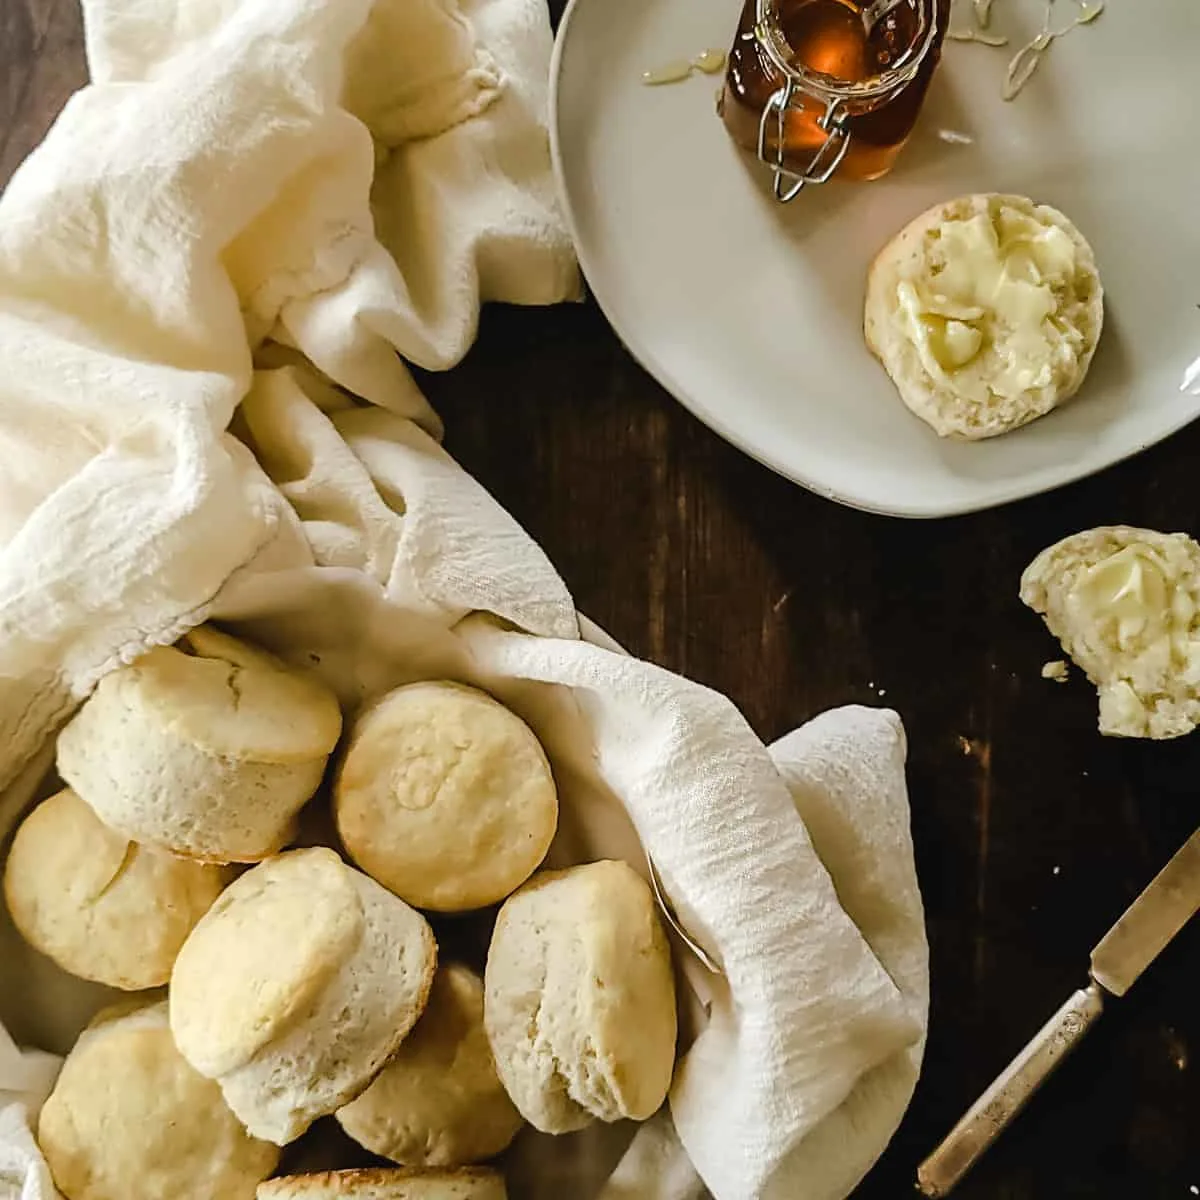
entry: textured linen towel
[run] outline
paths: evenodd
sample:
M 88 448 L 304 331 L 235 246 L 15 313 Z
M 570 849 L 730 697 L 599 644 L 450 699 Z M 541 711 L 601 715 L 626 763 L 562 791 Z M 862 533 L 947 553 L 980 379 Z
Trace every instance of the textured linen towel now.
M 826 714 L 769 753 L 726 698 L 623 654 L 581 623 L 565 585 L 536 545 L 437 445 L 438 424 L 404 364 L 446 370 L 470 347 L 482 301 L 547 304 L 577 295 L 578 276 L 551 189 L 545 114 L 550 31 L 542 0 L 88 0 L 85 6 L 92 84 L 77 95 L 0 201 L 0 787 L 11 784 L 0 818 L 9 825 L 22 806 L 33 759 L 104 672 L 212 617 L 323 676 L 349 708 L 408 679 L 450 676 L 483 685 L 530 720 L 552 756 L 564 803 L 555 861 L 651 854 L 682 921 L 724 967 L 720 979 L 685 960 L 695 1026 L 664 1113 L 603 1159 L 604 1130 L 554 1144 L 528 1138 L 531 1171 L 513 1184 L 513 1197 L 571 1194 L 662 1200 L 710 1191 L 720 1200 L 777 1196 L 814 1200 L 844 1196 L 885 1145 L 911 1095 L 926 1019 L 926 953 L 908 831 L 903 732 L 895 715 L 855 709 Z M 50 1009 L 81 1014 L 73 987 L 0 925 L 0 1014 L 21 1040 L 63 1051 L 76 1027 L 46 1027 Z M 0 1057 L 0 1099 L 21 1091 L 0 1126 L 0 1178 L 23 1199 L 52 1194 L 20 1114 L 39 1102 L 25 1087 L 30 1058 Z M 59 1006 L 39 1003 L 55 987 L 76 998 Z

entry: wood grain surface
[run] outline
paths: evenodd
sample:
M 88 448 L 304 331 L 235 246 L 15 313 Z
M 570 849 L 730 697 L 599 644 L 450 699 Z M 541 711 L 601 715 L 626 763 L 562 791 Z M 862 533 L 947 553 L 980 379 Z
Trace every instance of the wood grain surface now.
M 916 1164 L 1043 1021 L 1085 980 L 1089 948 L 1199 822 L 1200 735 L 1167 744 L 1120 743 L 1096 735 L 1094 691 L 1077 676 L 1064 687 L 1040 679 L 1040 667 L 1057 649 L 1015 594 L 1021 569 L 1042 546 L 1075 530 L 1116 521 L 1200 533 L 1200 424 L 1125 465 L 1059 492 L 981 515 L 927 523 L 902 522 L 841 509 L 772 475 L 706 431 L 634 364 L 593 304 L 549 310 L 487 312 L 478 344 L 461 368 L 421 380 L 447 422 L 449 447 L 541 543 L 571 587 L 579 606 L 632 651 L 729 694 L 767 740 L 833 704 L 886 704 L 899 710 L 908 726 L 913 824 L 932 951 L 933 997 L 927 1064 L 912 1108 L 891 1147 L 855 1196 L 883 1200 L 911 1194 Z M 1086 1197 L 1183 1200 L 1200 1190 L 1200 1024 L 1200 924 L 1184 933 L 1125 1001 L 1114 1003 L 1096 1032 L 960 1189 L 963 1200 L 1065 1200 Z M 78 0 L 0 0 L 0 183 L 19 167 L 85 74 Z

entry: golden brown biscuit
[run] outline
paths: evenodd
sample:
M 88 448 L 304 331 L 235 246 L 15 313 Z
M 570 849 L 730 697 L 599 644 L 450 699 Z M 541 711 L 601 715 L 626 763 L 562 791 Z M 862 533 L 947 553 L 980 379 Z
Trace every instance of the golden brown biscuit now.
M 165 985 L 182 943 L 230 879 L 227 869 L 183 859 L 156 848 L 138 845 L 105 826 L 90 807 L 67 788 L 39 804 L 19 827 L 4 867 L 4 895 L 14 923 L 26 941 L 71 974 L 117 988 L 134 991 Z
M 341 731 L 341 714 L 335 697 L 323 686 L 259 650 L 210 627 L 194 629 L 174 647 L 160 647 L 106 676 L 58 738 L 58 772 L 106 824 L 133 840 L 208 862 L 254 862 L 276 852 L 292 837 L 296 815 L 315 791 Z
M 1021 576 L 1020 599 L 1043 616 L 1048 627 L 1099 691 L 1099 730 L 1106 735 L 1163 739 L 1190 733 L 1200 722 L 1200 545 L 1185 535 L 1115 525 L 1074 534 L 1043 550 Z
M 425 918 L 324 847 L 279 854 L 249 871 L 228 889 L 195 928 L 179 955 L 171 978 L 169 1018 L 180 1051 L 198 1071 L 219 1081 L 227 1103 L 253 1134 L 283 1146 L 301 1135 L 316 1118 L 334 1112 L 364 1090 L 401 1043 L 424 1009 L 436 969 L 436 944 Z
M 503 1178 L 498 1172 L 485 1169 L 468 1169 L 448 1171 L 422 1171 L 399 1169 L 364 1169 L 337 1171 L 277 1178 L 260 1185 L 255 1200 L 335 1200 L 343 1197 L 354 1200 L 506 1200 L 507 1195 Z
M 869 272 L 863 329 L 869 349 L 880 359 L 908 408 L 943 436 L 972 440 L 1003 434 L 1041 416 L 1070 399 L 1082 384 L 1100 337 L 1103 320 L 1102 287 L 1091 248 L 1073 223 L 1061 212 L 1014 195 L 969 195 L 932 207 L 909 223 L 877 256 Z
M 390 1063 L 363 1094 L 339 1111 L 336 1118 L 349 1135 L 372 1152 L 406 1166 L 460 1166 L 488 1160 L 509 1146 L 523 1122 L 499 1080 L 484 1028 L 484 994 L 482 981 L 471 969 L 456 963 L 439 968 L 425 1011 Z
M 647 1119 L 662 1105 L 672 1078 L 676 1043 L 676 1003 L 670 951 L 649 886 L 626 863 L 605 861 L 537 875 L 506 902 L 499 914 L 489 952 L 485 978 L 485 1024 L 500 1077 L 523 1117 L 544 1133 L 564 1133 L 584 1127 L 594 1120 Z
M 249 1136 L 224 1103 L 218 1086 L 195 1072 L 179 1054 L 170 1035 L 165 1002 L 147 1006 L 125 1005 L 101 1013 L 81 1036 L 66 1061 L 39 1118 L 37 1138 L 58 1188 L 70 1200 L 254 1200 L 257 1184 L 276 1169 L 279 1149 Z
M 335 784 L 335 808 L 338 830 L 348 854 L 363 870 L 406 901 L 421 909 L 450 912 L 481 908 L 505 898 L 537 868 L 554 837 L 558 810 L 555 784 L 543 750 L 530 729 L 518 717 L 481 691 L 450 683 L 419 683 L 395 690 L 370 708 L 356 724 Z

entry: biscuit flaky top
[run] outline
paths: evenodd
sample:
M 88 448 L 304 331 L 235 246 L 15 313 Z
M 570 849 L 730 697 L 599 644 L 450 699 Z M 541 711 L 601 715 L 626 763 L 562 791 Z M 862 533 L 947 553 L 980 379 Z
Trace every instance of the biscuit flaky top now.
M 59 1188 L 72 1200 L 254 1200 L 256 1185 L 275 1169 L 280 1155 L 276 1147 L 250 1137 L 223 1101 L 218 1085 L 197 1073 L 180 1055 L 170 1034 L 165 1003 L 142 1006 L 135 1002 L 104 1011 L 96 1018 L 74 1046 L 39 1117 L 38 1140 Z
M 549 764 L 536 736 L 520 718 L 483 692 L 447 681 L 409 685 L 389 693 L 364 713 L 355 726 L 334 787 L 337 827 L 348 854 L 363 870 L 410 904 L 422 909 L 450 912 L 481 908 L 503 899 L 530 876 L 547 852 L 557 826 L 557 792 Z
M 172 974 L 171 1021 L 181 1051 L 197 1070 L 214 1078 L 238 1068 L 291 1027 L 342 968 L 361 940 L 364 921 L 361 904 L 344 865 L 333 851 L 320 848 L 283 854 L 260 865 L 230 886 L 192 932 L 179 955 Z
M 213 754 L 260 763 L 297 764 L 329 756 L 341 733 L 341 713 L 335 697 L 328 689 L 265 652 L 207 625 L 190 631 L 176 646 L 156 648 L 129 666 L 107 676 L 99 686 L 113 691 L 113 701 L 126 705 L 169 727 L 178 737 Z
M 166 984 L 179 950 L 194 927 L 230 880 L 224 868 L 189 861 L 152 847 L 141 846 L 106 826 L 74 792 L 67 788 L 43 801 L 21 822 L 4 865 L 4 895 L 14 923 L 26 941 L 73 975 L 132 992 Z

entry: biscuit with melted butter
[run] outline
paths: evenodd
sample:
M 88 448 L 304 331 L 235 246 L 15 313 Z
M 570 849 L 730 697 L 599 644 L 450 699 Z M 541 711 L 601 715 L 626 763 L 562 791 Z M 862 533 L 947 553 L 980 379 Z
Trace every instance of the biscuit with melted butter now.
M 1022 574 L 1020 599 L 1043 617 L 1050 630 L 1099 691 L 1099 730 L 1105 735 L 1167 739 L 1191 732 L 1200 722 L 1200 545 L 1183 533 L 1166 534 L 1124 525 L 1079 532 L 1043 550 Z
M 864 321 L 866 343 L 886 369 L 907 407 L 943 437 L 976 440 L 1004 434 L 1048 413 L 1074 396 L 1083 382 L 1100 338 L 1103 318 L 1102 288 L 1092 249 L 1073 223 L 1058 210 L 1015 195 L 983 194 L 960 197 L 920 214 L 882 249 L 869 271 Z

